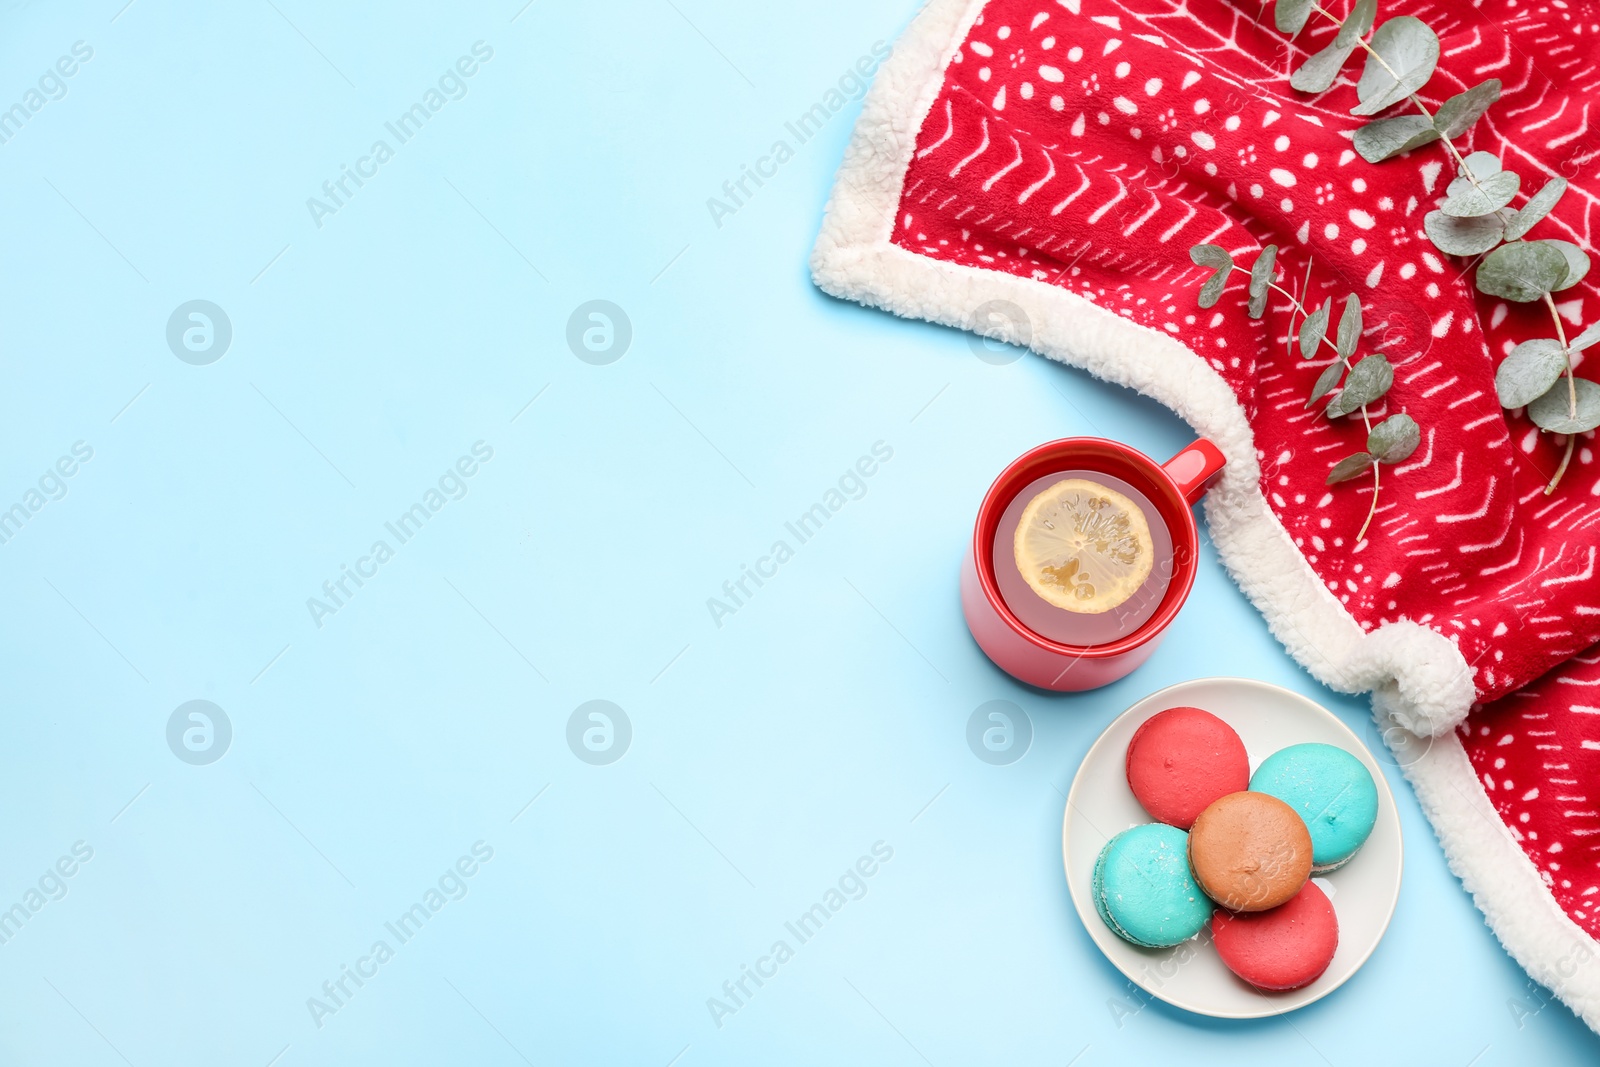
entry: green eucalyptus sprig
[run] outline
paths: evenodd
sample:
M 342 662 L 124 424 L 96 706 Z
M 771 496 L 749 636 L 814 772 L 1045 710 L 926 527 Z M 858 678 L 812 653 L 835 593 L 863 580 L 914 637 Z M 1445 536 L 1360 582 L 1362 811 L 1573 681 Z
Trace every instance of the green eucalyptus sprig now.
M 1389 19 L 1375 29 L 1377 0 L 1358 0 L 1343 20 L 1313 0 L 1275 0 L 1275 25 L 1293 39 L 1315 13 L 1339 27 L 1332 42 L 1303 63 L 1290 78 L 1293 88 L 1317 94 L 1330 89 L 1347 59 L 1359 47 L 1367 53 L 1351 114 L 1370 117 L 1405 102 L 1418 112 L 1373 120 L 1354 131 L 1353 147 L 1374 164 L 1437 141 L 1453 159 L 1457 173 L 1438 208 L 1424 216 L 1424 232 L 1445 255 L 1480 258 L 1474 280 L 1478 291 L 1517 303 L 1543 302 L 1549 310 L 1557 337 L 1521 342 L 1495 375 L 1498 400 L 1507 409 L 1526 407 L 1529 418 L 1542 430 L 1567 437 L 1563 459 L 1544 491 L 1554 492 L 1570 462 L 1577 434 L 1600 428 L 1600 385 L 1574 376 L 1571 356 L 1600 341 L 1600 323 L 1590 327 L 1569 343 L 1552 295 L 1578 283 L 1590 270 L 1589 254 L 1569 241 L 1523 239 L 1556 205 L 1568 187 L 1565 178 L 1552 177 L 1518 210 L 1508 206 L 1521 190 L 1521 178 L 1486 151 L 1462 155 L 1452 141 L 1468 131 L 1500 97 L 1502 82 L 1492 78 L 1448 99 L 1433 112 L 1417 94 L 1434 74 L 1440 52 L 1439 38 L 1426 24 L 1408 15 Z
M 1214 271 L 1201 287 L 1198 304 L 1207 310 L 1218 302 L 1233 272 L 1245 273 L 1249 277 L 1247 315 L 1254 320 L 1265 315 L 1269 292 L 1276 292 L 1290 303 L 1287 343 L 1292 353 L 1297 342 L 1302 359 L 1315 360 L 1324 345 L 1333 350 L 1335 357 L 1316 381 L 1306 405 L 1310 408 L 1332 394 L 1322 413 L 1331 420 L 1358 414 L 1367 432 L 1366 449 L 1342 458 L 1325 478 L 1328 486 L 1353 479 L 1371 471 L 1374 492 L 1367 516 L 1354 541 L 1363 541 L 1377 510 L 1381 483 L 1381 464 L 1396 464 L 1411 456 L 1421 442 L 1420 427 L 1411 416 L 1400 412 L 1373 424 L 1368 406 L 1385 397 L 1393 382 L 1394 369 L 1382 353 L 1371 353 L 1352 362 L 1362 336 L 1362 306 L 1356 294 L 1347 295 L 1333 338 L 1328 337 L 1332 300 L 1309 312 L 1298 297 L 1273 282 L 1278 247 L 1268 244 L 1248 270 L 1236 264 L 1231 254 L 1218 245 L 1204 244 L 1191 247 L 1191 261 Z M 1303 291 L 1309 292 L 1311 266 L 1308 262 Z M 1297 333 L 1295 327 L 1296 316 L 1301 319 Z

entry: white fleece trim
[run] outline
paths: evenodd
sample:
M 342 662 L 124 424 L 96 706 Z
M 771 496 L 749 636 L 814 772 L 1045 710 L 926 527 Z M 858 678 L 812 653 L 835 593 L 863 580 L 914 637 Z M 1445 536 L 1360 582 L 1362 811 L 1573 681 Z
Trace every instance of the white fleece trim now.
M 1593 1030 L 1600 1031 L 1600 954 L 1594 940 L 1564 912 L 1549 891 L 1544 874 L 1536 868 L 1490 802 L 1455 731 L 1437 738 L 1407 738 L 1395 747 L 1403 769 L 1444 850 L 1449 866 L 1470 894 L 1503 947 L 1534 978 L 1567 1004 Z M 1397 699 L 1392 684 L 1373 693 L 1374 716 L 1382 728 Z
M 1392 623 L 1366 634 L 1304 560 L 1262 494 L 1253 435 L 1240 403 L 1220 375 L 1173 337 L 1148 329 L 1065 290 L 1035 280 L 926 258 L 891 243 L 902 187 L 919 130 L 943 83 L 945 69 L 986 0 L 930 0 L 881 67 L 845 155 L 811 261 L 815 283 L 833 296 L 1016 343 L 1154 398 L 1216 444 L 1229 460 L 1222 479 L 1204 500 L 1210 533 L 1226 568 L 1295 659 L 1323 683 L 1347 693 L 1382 689 L 1383 712 L 1415 735 L 1435 735 L 1431 752 L 1409 771 L 1450 861 L 1510 953 L 1600 1030 L 1600 967 L 1591 958 L 1568 978 L 1574 944 L 1593 944 L 1562 912 L 1483 794 L 1452 731 L 1474 704 L 1473 673 L 1454 643 L 1438 632 L 1412 622 Z M 978 322 L 976 308 L 993 300 L 1010 301 L 1025 312 L 1029 329 L 988 315 Z

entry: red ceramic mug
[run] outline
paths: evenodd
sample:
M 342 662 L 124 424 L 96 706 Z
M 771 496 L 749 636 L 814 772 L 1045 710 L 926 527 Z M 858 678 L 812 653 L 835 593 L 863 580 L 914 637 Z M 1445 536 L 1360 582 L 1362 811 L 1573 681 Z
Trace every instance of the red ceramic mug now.
M 1218 447 L 1200 438 L 1163 465 L 1127 445 L 1103 438 L 1065 438 L 1038 446 L 1011 463 L 991 485 L 981 505 L 960 578 L 963 613 L 976 642 L 996 665 L 1020 681 L 1052 691 L 1082 691 L 1109 684 L 1131 672 L 1149 657 L 1186 600 L 1195 579 L 1199 536 L 1191 508 L 1220 476 L 1226 461 Z M 1130 634 L 1104 644 L 1075 646 L 1052 641 L 1028 629 L 1004 602 L 995 575 L 994 540 L 1005 509 L 1020 492 L 1038 479 L 1069 470 L 1091 470 L 1127 481 L 1148 498 L 1167 527 L 1173 543 L 1172 572 L 1167 588 L 1153 615 Z

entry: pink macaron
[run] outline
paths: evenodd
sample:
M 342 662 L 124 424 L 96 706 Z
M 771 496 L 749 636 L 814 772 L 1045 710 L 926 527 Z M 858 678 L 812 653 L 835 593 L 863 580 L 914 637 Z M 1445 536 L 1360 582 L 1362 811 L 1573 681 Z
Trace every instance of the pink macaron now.
M 1246 982 L 1259 989 L 1280 991 L 1300 988 L 1320 978 L 1332 961 L 1338 945 L 1338 921 L 1331 902 L 1316 884 L 1308 881 L 1296 896 L 1276 908 L 1264 912 L 1234 913 L 1221 908 L 1215 912 L 1211 929 L 1216 950 L 1227 967 Z
M 1243 742 L 1231 727 L 1211 713 L 1192 707 L 1177 707 L 1157 713 L 1139 727 L 1129 744 L 1126 756 L 1126 776 L 1133 794 L 1147 812 L 1157 820 L 1187 831 L 1205 808 L 1223 796 L 1248 789 L 1250 774 L 1248 758 Z

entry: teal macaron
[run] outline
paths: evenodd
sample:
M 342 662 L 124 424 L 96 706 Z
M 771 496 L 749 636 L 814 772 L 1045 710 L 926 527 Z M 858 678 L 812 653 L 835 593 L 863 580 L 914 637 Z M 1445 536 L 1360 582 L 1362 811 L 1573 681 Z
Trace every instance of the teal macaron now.
M 1155 948 L 1175 946 L 1202 932 L 1214 908 L 1191 875 L 1187 857 L 1188 833 L 1170 825 L 1155 823 L 1132 827 L 1116 835 L 1102 848 L 1093 871 L 1093 896 L 1097 912 L 1111 930 L 1126 941 L 1145 947 Z
M 1271 795 L 1290 805 L 1305 821 L 1312 842 L 1313 873 L 1320 874 L 1335 870 L 1349 861 L 1363 845 L 1375 825 L 1379 798 L 1371 773 L 1357 757 L 1340 747 L 1318 743 L 1303 743 L 1285 748 L 1268 757 L 1257 769 L 1250 782 L 1250 790 Z

